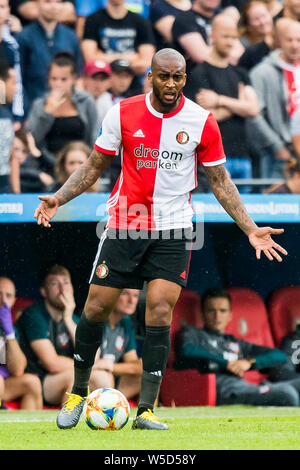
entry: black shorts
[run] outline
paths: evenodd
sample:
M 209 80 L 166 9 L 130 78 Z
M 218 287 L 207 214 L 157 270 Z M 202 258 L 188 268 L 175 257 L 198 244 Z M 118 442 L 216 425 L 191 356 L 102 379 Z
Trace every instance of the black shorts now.
M 187 281 L 191 251 L 191 229 L 179 229 L 155 232 L 140 232 L 137 239 L 137 232 L 134 232 L 134 240 L 132 233 L 122 230 L 106 229 L 102 234 L 89 283 L 105 286 L 120 288 L 125 288 L 142 289 L 145 280 L 146 282 L 159 278 L 173 282 L 185 287 Z

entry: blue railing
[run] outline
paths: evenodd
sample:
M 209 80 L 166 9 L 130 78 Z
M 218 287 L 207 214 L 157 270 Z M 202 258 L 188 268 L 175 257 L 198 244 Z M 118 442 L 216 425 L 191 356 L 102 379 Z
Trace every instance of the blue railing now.
M 272 222 L 300 222 L 300 195 L 287 195 L 277 194 L 270 195 L 253 194 L 249 195 L 243 195 L 242 198 L 251 217 L 257 222 L 271 223 Z M 60 208 L 54 220 L 58 222 L 98 222 L 107 220 L 106 204 L 109 196 L 107 193 L 99 193 L 95 194 L 84 194 Z M 37 194 L 2 194 L 0 197 L 0 223 L 15 223 L 36 222 L 33 217 L 34 211 L 40 201 Z M 191 200 L 195 212 L 194 219 L 195 222 L 232 222 L 232 220 L 220 205 L 216 199 L 212 194 L 194 194 Z

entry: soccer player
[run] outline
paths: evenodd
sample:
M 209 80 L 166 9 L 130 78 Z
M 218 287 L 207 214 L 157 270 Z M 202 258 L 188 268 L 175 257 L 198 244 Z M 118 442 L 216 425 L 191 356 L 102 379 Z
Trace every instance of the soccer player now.
M 133 422 L 133 429 L 169 429 L 153 413 L 153 407 L 166 366 L 169 353 L 172 312 L 182 288 L 186 285 L 190 254 L 190 245 L 193 209 L 190 204 L 190 192 L 197 184 L 195 176 L 197 159 L 204 168 L 213 192 L 223 207 L 248 237 L 259 259 L 262 251 L 268 259 L 282 261 L 280 254 L 287 254 L 286 250 L 272 240 L 271 234 L 281 234 L 284 230 L 257 226 L 247 213 L 239 194 L 223 165 L 225 158 L 219 128 L 212 114 L 184 97 L 182 90 L 186 81 L 186 66 L 184 56 L 172 49 L 162 49 L 153 56 L 151 71 L 148 76 L 154 92 L 125 99 L 110 109 L 104 119 L 101 131 L 88 161 L 75 171 L 63 186 L 52 196 L 39 196 L 41 202 L 34 215 L 39 225 L 50 228 L 50 221 L 55 215 L 59 207 L 82 193 L 97 180 L 120 149 L 122 154 L 122 171 L 108 202 L 109 221 L 100 241 L 91 276 L 89 293 L 76 331 L 74 371 L 74 383 L 71 396 L 62 408 L 57 418 L 57 426 L 64 429 L 74 427 L 79 420 L 88 390 L 89 377 L 101 339 L 104 323 L 117 302 L 123 288 L 141 289 L 144 281 L 148 282 L 145 314 L 146 334 L 142 353 L 143 371 L 140 398 L 137 415 Z

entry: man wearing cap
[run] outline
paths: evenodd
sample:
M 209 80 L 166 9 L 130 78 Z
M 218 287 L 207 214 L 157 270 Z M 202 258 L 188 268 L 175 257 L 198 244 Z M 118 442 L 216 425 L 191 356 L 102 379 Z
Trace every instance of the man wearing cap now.
M 143 75 L 151 63 L 152 56 L 155 52 L 155 42 L 150 22 L 141 16 L 128 10 L 125 5 L 125 0 L 108 0 L 106 7 L 87 17 L 84 32 L 82 44 L 82 49 L 85 61 L 89 61 L 93 59 L 100 59 L 110 63 L 117 59 L 127 59 L 136 75 Z
M 134 72 L 130 65 L 129 61 L 122 59 L 117 59 L 110 64 L 111 70 L 111 86 L 110 90 L 113 104 L 120 102 L 123 99 L 133 95 L 138 94 L 142 92 L 137 80 L 134 80 L 135 77 Z
M 139 81 L 129 63 L 126 59 L 118 59 L 110 63 L 111 74 L 110 81 L 110 87 L 107 100 L 110 104 L 110 108 L 115 104 L 120 102 L 124 99 L 134 95 L 142 93 L 142 89 L 139 83 Z M 112 160 L 110 167 L 103 173 L 101 180 L 103 181 L 109 180 L 109 184 L 108 191 L 112 191 L 119 176 L 121 169 L 121 159 L 119 154 L 118 156 Z M 107 112 L 106 108 L 105 112 Z
M 111 85 L 111 77 L 112 73 L 110 65 L 101 60 L 93 60 L 86 63 L 83 72 L 83 85 L 84 89 L 88 92 L 95 98 L 95 102 L 99 119 L 99 125 L 101 126 L 104 117 L 107 112 L 113 104 L 112 100 L 111 95 L 108 91 Z

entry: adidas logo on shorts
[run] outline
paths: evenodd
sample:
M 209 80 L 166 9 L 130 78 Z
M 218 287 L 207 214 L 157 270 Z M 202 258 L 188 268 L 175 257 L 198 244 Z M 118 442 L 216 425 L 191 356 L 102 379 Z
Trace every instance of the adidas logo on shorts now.
M 157 371 L 154 371 L 150 372 L 150 374 L 158 376 L 162 376 L 162 374 L 161 370 Z
M 79 354 L 74 354 L 73 356 L 76 361 L 80 362 L 84 362 L 84 358 L 83 360 Z

